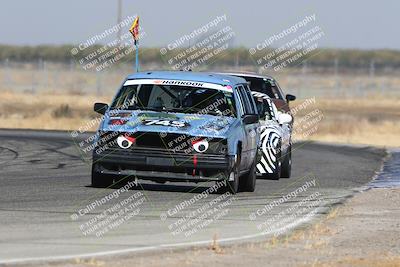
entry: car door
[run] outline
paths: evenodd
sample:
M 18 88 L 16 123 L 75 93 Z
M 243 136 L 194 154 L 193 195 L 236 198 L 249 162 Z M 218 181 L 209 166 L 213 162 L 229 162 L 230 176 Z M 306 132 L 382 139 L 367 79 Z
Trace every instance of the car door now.
M 249 163 L 249 168 L 253 162 L 253 160 L 256 156 L 258 147 L 259 139 L 259 133 L 258 129 L 261 123 L 257 122 L 250 125 L 250 138 L 249 142 L 250 142 Z M 251 93 L 251 91 L 247 83 L 244 87 L 245 92 L 250 103 L 251 110 L 251 114 L 258 114 L 257 107 L 254 99 Z
M 270 105 L 277 125 L 279 125 L 281 140 L 281 154 L 284 155 L 285 155 L 290 144 L 291 140 L 291 129 L 290 124 L 280 124 L 279 121 L 278 117 L 280 112 L 277 108 L 274 102 L 273 101 Z
M 241 169 L 248 169 L 251 163 L 253 151 L 256 147 L 256 124 L 246 124 L 242 123 L 242 126 L 245 133 L 244 138 L 242 142 L 242 152 Z M 243 85 L 239 85 L 237 88 L 243 107 L 244 111 L 244 115 L 255 114 L 256 111 L 254 110 L 253 103 L 249 98 L 247 94 Z

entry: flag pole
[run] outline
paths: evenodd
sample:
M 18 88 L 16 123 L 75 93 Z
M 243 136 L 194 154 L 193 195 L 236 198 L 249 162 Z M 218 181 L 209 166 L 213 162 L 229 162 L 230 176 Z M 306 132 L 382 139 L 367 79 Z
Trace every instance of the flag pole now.
M 139 72 L 139 49 L 138 40 L 135 45 L 136 47 L 136 51 L 135 60 L 136 64 L 135 62 L 136 68 L 136 72 Z

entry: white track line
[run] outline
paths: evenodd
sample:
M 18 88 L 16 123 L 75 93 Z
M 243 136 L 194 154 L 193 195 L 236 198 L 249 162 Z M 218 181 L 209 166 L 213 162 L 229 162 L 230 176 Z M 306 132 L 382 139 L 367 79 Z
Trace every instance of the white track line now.
M 4 264 L 25 263 L 41 261 L 48 261 L 67 260 L 81 258 L 88 258 L 121 254 L 154 250 L 160 249 L 171 248 L 197 246 L 202 245 L 209 244 L 214 240 L 205 240 L 201 241 L 185 242 L 179 243 L 165 244 L 153 246 L 148 246 L 139 248 L 135 248 L 116 250 L 82 254 L 68 255 L 62 256 L 40 257 L 23 258 L 19 259 L 0 260 L 0 264 Z M 256 238 L 270 234 L 274 234 L 278 233 L 281 234 L 286 233 L 296 227 L 304 223 L 311 221 L 317 213 L 318 208 L 315 208 L 306 215 L 291 224 L 290 228 L 286 227 L 279 229 L 267 233 L 263 232 L 256 234 L 227 238 L 216 240 L 220 243 L 224 243 L 243 240 Z

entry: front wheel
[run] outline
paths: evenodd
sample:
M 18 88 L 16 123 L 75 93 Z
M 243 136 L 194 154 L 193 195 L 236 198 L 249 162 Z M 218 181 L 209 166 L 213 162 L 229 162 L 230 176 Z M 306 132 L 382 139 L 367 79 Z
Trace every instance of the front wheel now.
M 240 160 L 240 156 L 238 156 L 233 168 L 229 174 L 228 173 L 228 177 L 225 188 L 226 189 L 225 191 L 235 194 L 239 191 L 239 172 Z
M 242 177 L 241 176 L 239 188 L 240 186 L 240 191 L 247 192 L 253 192 L 255 191 L 256 181 L 256 161 L 255 159 L 248 173 Z
M 291 161 L 292 163 L 291 156 L 291 146 L 289 146 L 289 147 L 286 154 L 282 164 L 281 175 L 282 178 L 290 178 L 291 174 Z
M 99 188 L 106 188 L 112 185 L 113 183 L 113 178 L 111 175 L 103 174 L 96 172 L 95 168 L 92 164 L 91 181 L 91 183 L 92 187 Z

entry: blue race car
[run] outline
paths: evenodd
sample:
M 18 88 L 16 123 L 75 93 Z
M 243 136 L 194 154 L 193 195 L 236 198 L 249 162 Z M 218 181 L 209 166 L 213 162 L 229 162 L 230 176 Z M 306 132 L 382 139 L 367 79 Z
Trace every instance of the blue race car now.
M 256 105 L 246 81 L 242 78 L 218 74 L 175 71 L 177 72 L 146 72 L 133 74 L 126 78 L 111 104 L 98 103 L 94 104 L 94 110 L 104 116 L 97 133 L 97 138 L 93 152 L 92 183 L 93 187 L 107 187 L 121 180 L 134 179 L 144 179 L 162 183 L 169 181 L 205 182 L 210 181 L 222 182 L 224 188 L 232 193 L 240 191 L 255 191 L 256 167 L 258 159 L 259 129 L 259 117 Z

